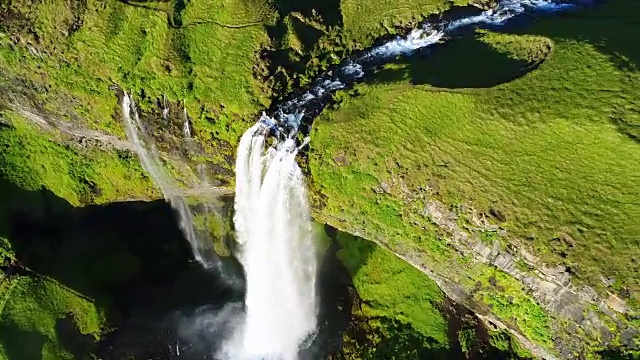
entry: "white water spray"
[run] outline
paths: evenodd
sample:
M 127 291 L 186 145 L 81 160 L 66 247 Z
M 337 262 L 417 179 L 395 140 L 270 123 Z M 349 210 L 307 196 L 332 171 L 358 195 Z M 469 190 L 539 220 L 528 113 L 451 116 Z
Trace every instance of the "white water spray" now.
M 316 296 L 315 292 L 316 258 L 311 228 L 310 213 L 303 175 L 295 160 L 298 150 L 294 139 L 289 138 L 265 149 L 267 138 L 267 126 L 258 122 L 242 136 L 238 150 L 236 166 L 236 182 L 235 223 L 241 248 L 241 261 L 245 267 L 247 285 L 245 321 L 233 342 L 232 359 L 267 359 L 290 360 L 297 359 L 300 346 L 316 329 Z
M 183 128 L 183 134 L 186 139 L 191 139 L 192 135 L 191 136 L 191 131 L 189 123 L 189 120 L 187 112 L 186 106 L 183 101 L 183 109 L 184 107 L 183 115 L 184 119 Z
M 127 138 L 130 140 L 144 168 L 150 176 L 155 185 L 159 187 L 165 198 L 177 213 L 180 221 L 180 228 L 191 245 L 195 259 L 206 267 L 209 268 L 217 265 L 213 251 L 211 242 L 206 239 L 200 239 L 197 235 L 194 227 L 193 216 L 186 200 L 180 193 L 178 188 L 174 181 L 164 172 L 161 160 L 154 143 L 140 120 L 135 103 L 125 91 L 122 101 L 122 108 L 123 116 Z

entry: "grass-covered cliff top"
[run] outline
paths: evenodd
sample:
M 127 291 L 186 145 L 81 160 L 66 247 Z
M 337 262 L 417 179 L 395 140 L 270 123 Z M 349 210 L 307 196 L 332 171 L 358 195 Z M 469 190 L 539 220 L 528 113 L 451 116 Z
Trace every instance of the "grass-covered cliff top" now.
M 478 32 L 474 38 L 460 39 L 435 50 L 427 57 L 418 56 L 385 66 L 369 80 L 337 95 L 337 105 L 323 113 L 314 124 L 310 167 L 320 206 L 319 215 L 335 226 L 379 240 L 400 253 L 417 255 L 431 268 L 467 285 L 472 293 L 483 293 L 474 284 L 483 283 L 476 266 L 454 252 L 453 235 L 438 226 L 443 214 L 430 212 L 429 201 L 437 201 L 446 211 L 456 214 L 452 226 L 467 230 L 490 247 L 495 239 L 504 248 L 524 248 L 550 268 L 560 264 L 575 284 L 592 286 L 606 299 L 612 292 L 637 311 L 640 298 L 639 229 L 640 187 L 638 128 L 640 121 L 640 55 L 634 41 L 639 26 L 633 17 L 639 6 L 623 1 L 609 1 L 595 8 L 574 14 L 538 20 L 529 26 L 504 33 Z M 500 301 L 485 299 L 497 314 L 539 343 L 549 347 L 554 337 L 550 320 L 525 297 L 519 301 L 518 288 L 500 284 L 501 272 L 491 280 L 506 296 Z M 634 315 L 625 315 L 634 328 Z M 521 286 L 526 293 L 536 290 Z M 523 262 L 521 268 L 526 273 L 527 265 Z
M 120 307 L 134 295 L 139 298 L 140 278 L 170 286 L 172 276 L 186 276 L 173 270 L 176 241 L 175 226 L 167 228 L 156 222 L 175 225 L 170 214 L 154 205 L 131 202 L 97 206 L 117 201 L 160 197 L 131 151 L 116 140 L 125 140 L 115 86 L 132 92 L 142 108 L 151 114 L 144 120 L 155 119 L 154 129 L 166 128 L 155 103 L 171 108 L 172 117 L 184 103 L 196 137 L 199 159 L 211 165 L 214 178 L 228 181 L 237 137 L 270 102 L 272 82 L 266 81 L 269 51 L 275 51 L 281 38 L 272 34 L 274 27 L 295 21 L 295 38 L 302 38 L 311 51 L 314 39 L 307 36 L 320 34 L 328 48 L 331 27 L 343 26 L 340 4 L 328 4 L 320 15 L 293 2 L 243 1 L 159 1 L 155 2 L 95 1 L 60 1 L 19 1 L 0 4 L 0 172 L 3 196 L 0 206 L 0 359 L 62 359 L 83 358 L 94 349 L 92 343 L 113 331 L 130 309 Z M 421 337 L 433 340 L 439 349 L 448 347 L 442 317 L 430 304 L 439 302 L 442 295 L 427 278 L 421 280 L 435 292 L 434 298 L 425 298 L 424 304 L 438 320 L 439 327 L 424 328 L 426 321 L 417 321 Z M 315 72 L 328 65 L 326 53 L 295 60 L 302 66 L 311 61 Z M 354 37 L 339 41 L 339 47 L 348 42 L 366 47 L 373 38 Z M 141 313 L 175 298 L 164 293 L 162 301 L 148 302 Z M 378 34 L 386 30 L 373 20 L 367 26 Z M 420 17 L 420 11 L 403 11 L 402 18 Z M 391 319 L 396 315 L 383 304 L 384 314 Z M 149 279 L 149 274 L 159 274 L 163 281 Z M 173 143 L 159 143 L 165 151 Z M 95 131 L 116 137 L 95 136 Z M 183 289 L 176 292 L 187 294 L 194 289 Z M 434 9 L 445 3 L 436 0 Z
M 633 34 L 637 27 L 622 20 L 615 30 L 606 30 L 611 16 L 635 12 L 633 7 L 613 2 L 599 9 L 560 19 L 546 19 L 513 34 L 479 33 L 476 38 L 455 42 L 438 50 L 428 60 L 418 58 L 385 67 L 370 81 L 340 95 L 339 103 L 316 120 L 311 165 L 315 181 L 328 200 L 325 212 L 334 214 L 346 222 L 367 220 L 364 227 L 372 232 L 381 231 L 390 242 L 410 240 L 398 237 L 396 224 L 407 222 L 412 201 L 421 193 L 453 206 L 470 206 L 482 213 L 499 212 L 503 218 L 491 220 L 507 230 L 510 237 L 518 239 L 550 262 L 567 265 L 577 277 L 595 284 L 601 283 L 600 277 L 615 277 L 617 290 L 626 289 L 629 300 L 640 302 L 638 228 L 637 215 L 640 208 L 640 174 L 637 169 L 640 158 L 637 129 L 640 119 L 640 76 L 635 63 L 637 51 L 629 40 L 606 34 Z M 494 85 L 496 79 L 507 79 L 529 65 L 541 51 L 549 52 L 538 68 L 511 82 Z M 382 184 L 389 188 L 379 194 L 373 191 Z

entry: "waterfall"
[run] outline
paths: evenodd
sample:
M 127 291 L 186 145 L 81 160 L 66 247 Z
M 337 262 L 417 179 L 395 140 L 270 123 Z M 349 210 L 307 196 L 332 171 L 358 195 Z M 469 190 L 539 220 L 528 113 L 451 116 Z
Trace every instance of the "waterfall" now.
M 162 116 L 163 120 L 167 120 L 168 119 L 169 111 L 167 104 L 166 96 L 164 95 L 163 94 L 162 112 Z
M 199 238 L 194 227 L 193 216 L 186 199 L 181 195 L 177 184 L 165 173 L 153 140 L 147 133 L 144 126 L 140 120 L 135 103 L 128 94 L 124 91 L 122 102 L 122 110 L 126 133 L 127 137 L 132 144 L 140 160 L 143 167 L 150 176 L 153 182 L 162 192 L 166 201 L 171 205 L 178 215 L 180 228 L 190 244 L 196 260 L 208 268 L 217 265 L 211 242 L 206 239 Z
M 183 115 L 184 119 L 183 128 L 183 134 L 186 139 L 191 139 L 191 131 L 189 123 L 189 120 L 186 107 L 186 106 L 183 101 L 183 109 L 184 107 Z
M 299 149 L 292 137 L 277 142 L 272 146 L 267 146 L 268 128 L 263 122 L 258 122 L 241 137 L 236 164 L 236 178 L 235 223 L 241 250 L 240 259 L 245 269 L 247 293 L 245 299 L 246 314 L 244 324 L 234 340 L 235 348 L 229 357 L 235 359 L 296 359 L 301 344 L 314 333 L 316 326 L 316 296 L 315 292 L 316 256 L 311 228 L 310 214 L 303 174 L 295 159 Z

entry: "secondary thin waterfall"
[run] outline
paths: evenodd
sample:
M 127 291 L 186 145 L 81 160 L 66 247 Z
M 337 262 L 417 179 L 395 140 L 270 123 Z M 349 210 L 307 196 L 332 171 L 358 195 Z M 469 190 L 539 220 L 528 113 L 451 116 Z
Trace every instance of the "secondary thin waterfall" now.
M 241 137 L 236 164 L 236 178 L 235 223 L 241 250 L 240 258 L 246 272 L 246 315 L 244 324 L 235 341 L 237 349 L 231 358 L 250 359 L 296 359 L 301 345 L 316 329 L 316 295 L 315 291 L 316 259 L 307 195 L 302 172 L 295 160 L 299 148 L 293 138 L 287 138 L 268 146 L 268 127 L 260 121 Z
M 128 94 L 124 91 L 122 102 L 122 110 L 126 134 L 140 160 L 143 167 L 150 176 L 154 184 L 160 188 L 166 201 L 172 206 L 178 215 L 180 228 L 191 245 L 195 259 L 206 267 L 211 268 L 217 264 L 212 245 L 208 239 L 199 239 L 194 227 L 193 216 L 186 199 L 181 195 L 178 187 L 172 178 L 164 172 L 162 163 L 153 141 L 147 132 L 139 117 L 135 103 Z

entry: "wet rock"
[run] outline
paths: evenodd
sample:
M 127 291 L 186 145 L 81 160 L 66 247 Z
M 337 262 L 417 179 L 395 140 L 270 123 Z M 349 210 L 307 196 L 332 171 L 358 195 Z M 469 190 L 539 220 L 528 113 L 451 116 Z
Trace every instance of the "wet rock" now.
M 607 278 L 603 276 L 601 276 L 601 278 L 602 282 L 605 286 L 610 287 L 614 284 L 616 280 L 615 277 L 609 277 Z
M 430 179 L 427 185 L 427 188 L 435 193 L 437 193 L 439 189 L 439 187 L 438 183 L 434 180 L 432 179 L 431 181 Z
M 497 209 L 493 208 L 492 207 L 489 211 L 489 214 L 496 219 L 501 222 L 505 222 L 507 219 L 505 214 L 501 211 Z
M 607 306 L 620 313 L 625 314 L 629 311 L 629 309 L 625 302 L 612 293 L 606 301 Z
M 344 154 L 337 155 L 339 156 L 334 157 L 334 161 L 340 166 L 348 166 L 350 163 Z
M 596 303 L 599 299 L 599 297 L 596 291 L 592 288 L 588 286 L 583 286 L 580 292 L 579 293 L 580 298 L 585 301 L 587 302 Z
M 633 349 L 637 349 L 640 348 L 640 342 L 635 341 L 640 333 L 637 329 L 630 328 L 626 330 L 621 334 L 620 339 L 621 343 L 625 346 L 627 346 Z

